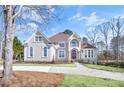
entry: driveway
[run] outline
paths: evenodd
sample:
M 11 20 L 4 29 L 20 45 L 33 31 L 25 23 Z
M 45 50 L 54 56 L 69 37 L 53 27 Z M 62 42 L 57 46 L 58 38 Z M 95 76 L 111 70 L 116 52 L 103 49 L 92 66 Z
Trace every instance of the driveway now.
M 124 73 L 115 72 L 111 72 L 107 71 L 99 70 L 88 68 L 84 66 L 79 64 L 80 63 L 74 63 L 78 66 L 74 67 L 59 67 L 45 66 L 13 66 L 13 69 L 17 71 L 39 71 L 43 72 L 56 73 L 72 74 L 85 75 L 98 77 L 103 78 L 113 79 L 116 80 L 120 80 L 124 81 Z M 0 67 L 1 70 L 3 68 L 1 67 Z

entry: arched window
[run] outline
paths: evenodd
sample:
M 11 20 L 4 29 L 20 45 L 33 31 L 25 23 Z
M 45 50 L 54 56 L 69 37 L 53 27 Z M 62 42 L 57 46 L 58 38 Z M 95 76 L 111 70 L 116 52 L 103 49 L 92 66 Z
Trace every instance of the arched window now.
M 78 47 L 79 46 L 79 42 L 75 39 L 74 38 L 71 42 L 71 47 Z

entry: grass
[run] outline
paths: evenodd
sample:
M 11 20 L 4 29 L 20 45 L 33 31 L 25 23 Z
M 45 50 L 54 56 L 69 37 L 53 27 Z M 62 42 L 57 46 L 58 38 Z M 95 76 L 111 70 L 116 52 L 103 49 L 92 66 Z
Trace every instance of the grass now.
M 3 64 L 1 59 L 0 61 L 0 65 L 2 65 Z
M 46 66 L 59 67 L 76 67 L 76 64 L 39 64 L 27 63 L 19 63 L 17 64 L 12 64 L 15 66 Z
M 30 71 L 17 71 L 15 72 L 14 73 L 14 78 L 6 82 L 3 81 L 1 77 L 0 80 L 0 87 L 124 87 L 124 81 L 111 80 L 111 79 L 100 78 L 88 76 L 78 75 L 61 74 L 51 73 L 42 72 Z
M 107 66 L 98 65 L 92 64 L 82 64 L 85 66 L 89 68 L 95 69 L 108 71 L 115 72 L 124 72 L 124 68 L 113 67 Z
M 124 87 L 124 81 L 120 81 L 108 79 L 93 77 L 88 76 L 74 75 L 66 75 L 65 74 L 64 79 L 60 85 L 58 86 L 65 87 Z

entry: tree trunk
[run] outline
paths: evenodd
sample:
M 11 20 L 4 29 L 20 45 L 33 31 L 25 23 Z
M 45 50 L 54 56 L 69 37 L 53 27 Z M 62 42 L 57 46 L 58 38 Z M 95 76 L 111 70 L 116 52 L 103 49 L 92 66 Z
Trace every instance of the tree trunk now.
M 13 56 L 13 42 L 14 34 L 13 30 L 12 17 L 12 6 L 10 5 L 8 5 L 4 7 L 4 11 L 5 25 L 5 47 L 4 45 L 5 50 L 3 51 L 5 51 L 4 55 L 4 59 L 3 72 L 3 80 L 10 80 L 13 76 L 12 68 Z

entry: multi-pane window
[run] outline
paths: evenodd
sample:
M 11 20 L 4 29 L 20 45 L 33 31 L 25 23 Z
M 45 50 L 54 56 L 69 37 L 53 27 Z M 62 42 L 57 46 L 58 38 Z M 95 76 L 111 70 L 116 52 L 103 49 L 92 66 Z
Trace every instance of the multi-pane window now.
M 47 51 L 48 51 L 47 47 L 44 47 L 44 57 L 47 57 Z
M 93 50 L 91 50 L 91 55 L 93 59 Z
M 90 59 L 90 50 L 88 50 L 88 56 Z
M 59 51 L 59 58 L 64 58 L 65 56 L 65 55 L 64 51 L 60 50 L 62 51 Z
M 30 47 L 30 57 L 33 57 L 33 47 Z
M 40 35 L 39 37 L 39 41 L 42 41 L 42 37 Z
M 65 43 L 59 43 L 59 47 L 65 47 Z
M 35 41 L 37 42 L 41 42 L 42 41 L 42 37 L 40 36 L 35 36 Z

